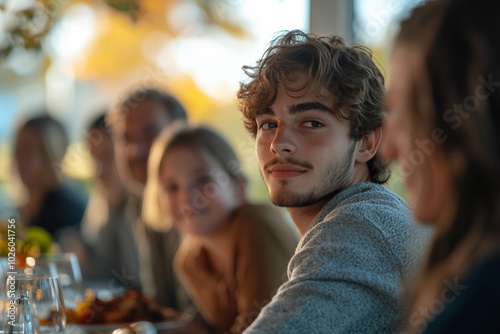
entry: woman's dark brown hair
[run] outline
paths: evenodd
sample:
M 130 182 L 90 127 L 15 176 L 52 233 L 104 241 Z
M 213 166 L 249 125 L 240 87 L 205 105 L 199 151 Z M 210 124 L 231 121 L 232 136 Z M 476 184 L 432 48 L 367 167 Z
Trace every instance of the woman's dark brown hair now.
M 421 54 L 422 58 L 421 80 L 413 83 L 414 99 L 410 109 L 415 128 L 428 129 L 443 128 L 447 139 L 440 145 L 450 165 L 457 205 L 452 223 L 437 227 L 437 234 L 431 247 L 426 267 L 419 284 L 419 292 L 435 289 L 432 299 L 436 297 L 446 279 L 460 277 L 476 262 L 499 248 L 500 244 L 500 117 L 500 27 L 498 23 L 498 4 L 492 0 L 476 1 L 456 0 L 429 2 L 414 10 L 409 18 L 401 23 L 401 30 L 396 41 L 396 48 L 405 47 Z M 426 87 L 426 94 L 429 98 L 432 110 L 424 110 L 418 107 L 417 87 Z M 422 306 L 425 302 L 414 305 L 414 309 Z
M 61 122 L 47 114 L 34 117 L 25 122 L 20 129 L 28 129 L 33 131 L 40 141 L 45 165 L 47 186 L 52 187 L 63 181 L 62 162 L 69 145 L 69 139 L 66 130 Z

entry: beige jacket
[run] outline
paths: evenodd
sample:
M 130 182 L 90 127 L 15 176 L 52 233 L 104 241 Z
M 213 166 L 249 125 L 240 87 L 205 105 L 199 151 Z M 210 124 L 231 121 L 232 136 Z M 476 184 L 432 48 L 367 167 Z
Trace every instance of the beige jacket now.
M 206 321 L 213 326 L 220 333 L 240 333 L 251 324 L 261 310 L 271 299 L 281 284 L 286 281 L 286 270 L 288 262 L 294 253 L 298 240 L 298 235 L 277 209 L 264 205 L 254 205 L 246 204 L 237 210 L 234 219 L 225 232 L 229 240 L 228 247 L 229 260 L 224 265 L 226 274 L 222 276 L 216 273 L 211 264 L 211 255 L 206 248 L 201 245 L 199 241 L 189 236 L 185 236 L 173 262 L 179 277 L 191 298 Z

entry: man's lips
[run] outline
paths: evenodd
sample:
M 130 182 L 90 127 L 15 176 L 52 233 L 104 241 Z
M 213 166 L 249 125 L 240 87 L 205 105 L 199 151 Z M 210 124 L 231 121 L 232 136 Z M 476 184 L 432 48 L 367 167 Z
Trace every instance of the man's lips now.
M 303 174 L 307 171 L 306 169 L 286 164 L 276 164 L 269 168 L 268 171 L 271 176 L 275 178 L 290 178 L 302 175 Z

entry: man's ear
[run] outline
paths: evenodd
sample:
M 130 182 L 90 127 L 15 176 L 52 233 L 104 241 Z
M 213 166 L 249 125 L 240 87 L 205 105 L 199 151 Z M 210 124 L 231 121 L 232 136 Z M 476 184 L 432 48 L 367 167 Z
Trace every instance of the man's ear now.
M 380 144 L 382 137 L 382 128 L 380 127 L 361 138 L 357 146 L 355 162 L 364 163 L 370 160 L 376 153 Z

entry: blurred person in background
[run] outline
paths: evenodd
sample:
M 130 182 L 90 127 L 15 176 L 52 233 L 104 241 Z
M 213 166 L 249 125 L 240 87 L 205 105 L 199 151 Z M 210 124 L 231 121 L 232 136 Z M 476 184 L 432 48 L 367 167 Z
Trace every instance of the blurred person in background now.
M 153 141 L 162 130 L 170 125 L 176 120 L 187 120 L 187 115 L 185 109 L 175 98 L 160 90 L 147 88 L 136 90 L 130 94 L 107 114 L 106 122 L 111 126 L 117 166 L 119 174 L 126 187 L 130 190 L 131 194 L 127 200 L 126 211 L 127 222 L 131 225 L 134 232 L 136 246 L 139 254 L 140 278 L 143 291 L 149 296 L 153 298 L 161 305 L 192 313 L 197 313 L 186 292 L 178 280 L 173 270 L 173 259 L 179 245 L 180 239 L 177 229 L 171 229 L 164 231 L 155 229 L 140 219 L 140 214 L 143 189 L 147 180 L 147 165 L 149 154 Z M 119 278 L 126 282 L 133 279 L 128 273 L 127 268 L 122 268 Z
M 84 194 L 68 181 L 63 172 L 63 159 L 69 144 L 68 136 L 63 126 L 60 122 L 48 115 L 44 115 L 30 119 L 20 126 L 15 136 L 14 151 L 14 160 L 16 169 L 25 188 L 27 196 L 19 209 L 19 218 L 22 225 L 27 226 L 39 226 L 45 229 L 54 236 L 56 241 L 62 242 L 59 237 L 66 228 L 78 228 L 82 220 L 86 208 L 87 200 Z
M 203 126 L 191 127 L 179 122 L 161 133 L 153 146 L 149 162 L 148 182 L 146 186 L 142 213 L 144 220 L 158 224 L 176 227 L 183 235 L 181 245 L 175 257 L 175 268 L 182 282 L 203 317 L 216 333 L 241 333 L 256 317 L 263 306 L 269 302 L 277 289 L 285 281 L 287 263 L 293 254 L 298 241 L 298 235 L 286 221 L 278 210 L 270 206 L 252 204 L 247 201 L 246 190 L 246 179 L 242 173 L 238 158 L 228 142 L 215 131 Z
M 128 193 L 118 174 L 110 129 L 105 124 L 105 113 L 101 113 L 91 122 L 86 134 L 86 141 L 95 166 L 95 178 L 86 213 L 82 225 L 82 237 L 88 249 L 88 257 L 83 268 L 84 281 L 96 280 L 108 283 L 113 280 L 111 286 L 117 288 L 123 283 L 113 275 L 121 273 L 122 268 L 126 268 L 126 274 L 135 278 L 129 281 L 131 288 L 140 289 L 139 270 L 139 259 L 134 237 L 134 232 L 125 215 L 125 211 Z
M 413 306 L 405 319 L 406 333 L 500 333 L 500 87 L 500 9 L 497 1 L 487 0 L 473 1 L 456 0 L 452 1 L 431 1 L 415 9 L 409 18 L 402 22 L 392 55 L 390 88 L 385 99 L 389 113 L 385 126 L 385 140 L 381 151 L 385 157 L 400 161 L 410 204 L 418 221 L 436 226 L 436 234 L 426 261 L 426 265 L 411 299 Z

